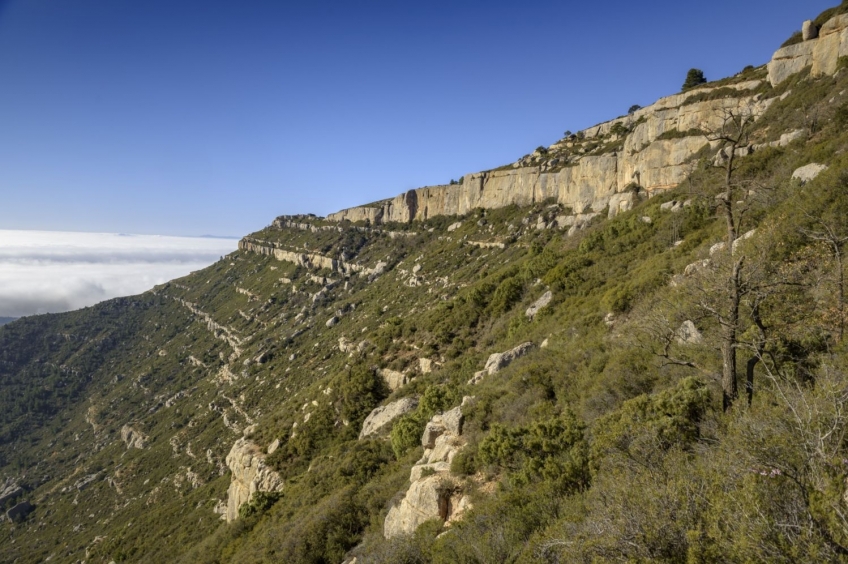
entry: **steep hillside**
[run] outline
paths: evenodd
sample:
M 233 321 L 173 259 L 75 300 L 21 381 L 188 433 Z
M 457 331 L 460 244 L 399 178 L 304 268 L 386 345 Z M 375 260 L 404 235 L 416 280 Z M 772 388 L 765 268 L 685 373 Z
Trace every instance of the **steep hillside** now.
M 468 174 L 458 184 L 425 188 L 328 217 L 285 216 L 241 240 L 238 251 L 203 270 L 145 293 L 65 314 L 27 317 L 0 327 L 0 498 L 8 517 L 0 525 L 0 560 L 10 562 L 311 562 L 315 563 L 848 561 L 848 390 L 844 264 L 848 200 L 848 23 L 842 6 L 809 24 L 768 65 L 684 92 L 554 143 L 497 170 Z

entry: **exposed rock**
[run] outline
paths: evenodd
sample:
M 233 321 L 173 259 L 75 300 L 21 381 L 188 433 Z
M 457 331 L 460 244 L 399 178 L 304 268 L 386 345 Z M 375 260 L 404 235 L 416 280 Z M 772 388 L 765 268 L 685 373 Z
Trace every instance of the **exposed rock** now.
M 463 419 L 461 405 L 434 417 L 426 425 L 422 440 L 425 451 L 421 460 L 411 469 L 410 476 L 411 485 L 400 503 L 390 509 L 384 524 L 384 534 L 386 538 L 412 533 L 422 522 L 439 518 L 446 522 L 456 521 L 461 511 L 470 507 L 469 500 L 461 494 L 450 474 L 450 464 L 454 457 L 467 444 L 461 436 Z M 463 400 L 463 406 L 473 402 L 474 396 L 466 396 Z
M 443 423 L 439 421 L 434 421 L 432 420 L 426 424 L 424 432 L 422 436 L 422 445 L 425 450 L 434 448 L 436 439 L 446 432 L 447 429 Z
M 724 242 L 720 242 L 711 246 L 709 250 L 709 253 L 711 256 L 718 252 L 723 251 L 726 247 L 726 243 Z
M 678 344 L 700 344 L 703 340 L 703 336 L 691 320 L 685 320 L 676 332 L 676 340 Z
M 732 249 L 732 253 L 736 253 L 738 246 L 743 242 L 753 237 L 756 233 L 757 229 L 752 229 L 740 236 L 733 242 Z
M 220 515 L 220 520 L 226 520 L 227 516 L 227 502 L 223 500 L 219 500 L 213 509 L 213 513 Z
M 121 438 L 129 450 L 131 448 L 142 449 L 145 447 L 148 437 L 135 427 L 128 425 L 124 425 L 121 429 Z
M 450 463 L 441 460 L 440 462 L 420 464 L 413 466 L 410 473 L 410 482 L 415 482 L 421 479 L 423 474 L 428 473 L 439 473 L 448 472 L 450 469 Z
M 410 381 L 410 376 L 404 373 L 388 369 L 378 369 L 377 374 L 383 379 L 390 390 L 395 391 L 405 385 Z
M 802 34 L 805 40 L 801 42 L 777 50 L 768 64 L 769 80 L 772 86 L 776 86 L 791 76 L 811 67 L 811 76 L 816 77 L 827 75 L 834 75 L 838 69 L 838 58 L 848 55 L 848 14 L 840 14 L 827 21 L 820 29 L 816 30 L 812 22 L 805 22 Z
M 462 223 L 463 222 L 456 222 L 447 227 L 447 232 L 452 232 L 461 227 Z
M 422 374 L 427 374 L 432 372 L 432 367 L 433 363 L 431 359 L 423 358 L 419 358 L 419 367 Z
M 552 297 L 552 291 L 547 291 L 535 302 L 526 310 L 525 314 L 528 318 L 532 320 L 539 311 L 543 308 L 550 304 Z
M 325 326 L 329 328 L 333 327 L 338 324 L 340 320 L 337 316 L 332 316 L 325 324 Z
M 248 502 L 253 494 L 258 491 L 268 492 L 281 490 L 284 484 L 283 480 L 279 475 L 265 464 L 265 457 L 258 445 L 246 438 L 240 438 L 233 446 L 226 458 L 226 463 L 232 473 L 228 494 L 226 518 L 227 522 L 231 522 L 238 518 L 239 507 L 244 503 Z
M 710 259 L 702 259 L 704 260 L 697 261 L 686 266 L 683 273 L 684 277 L 690 277 L 696 274 L 696 273 L 705 269 L 710 265 Z M 710 254 L 714 254 L 712 248 L 710 250 Z
M 443 473 L 438 473 L 415 481 L 410 486 L 404 497 L 399 504 L 391 508 L 386 518 L 384 526 L 384 537 L 390 538 L 415 532 L 419 525 L 427 521 L 438 518 L 447 521 L 453 517 L 457 507 L 461 504 L 462 496 L 457 490 L 451 479 Z
M 449 433 L 458 436 L 462 434 L 462 427 L 464 420 L 461 410 L 459 406 L 440 414 L 438 414 L 433 417 L 433 421 L 441 422 Z
M 271 454 L 277 450 L 279 448 L 280 444 L 280 439 L 278 438 L 273 441 L 267 448 L 267 454 Z
M 412 397 L 408 397 L 386 405 L 375 408 L 365 419 L 358 439 L 362 439 L 382 434 L 388 431 L 391 424 L 398 418 L 416 409 L 418 405 L 418 398 Z
M 471 380 L 467 384 L 478 384 L 487 375 L 493 375 L 512 362 L 512 361 L 525 355 L 534 348 L 533 342 L 526 342 L 508 351 L 501 353 L 495 353 L 490 355 L 482 371 L 477 372 Z
M 684 203 L 676 200 L 671 200 L 673 201 L 666 202 L 660 205 L 660 210 L 665 211 L 669 211 L 675 213 L 682 211 L 684 208 Z
M 792 179 L 798 180 L 802 185 L 813 180 L 824 171 L 828 169 L 828 166 L 816 163 L 812 163 L 795 170 L 792 175 Z
M 12 483 L 6 486 L 0 493 L 0 506 L 5 506 L 7 502 L 17 498 L 24 493 L 24 489 L 16 484 Z
M 688 103 L 688 98 L 710 92 L 716 88 L 703 87 L 665 98 L 624 118 L 600 124 L 582 132 L 586 140 L 609 134 L 613 125 L 618 123 L 634 129 L 625 139 L 623 150 L 614 153 L 576 156 L 568 161 L 569 166 L 559 169 L 539 165 L 537 161 L 521 163 L 526 166 L 467 174 L 462 184 L 425 187 L 403 193 L 392 199 L 331 214 L 326 218 L 331 221 L 342 221 L 367 212 L 383 223 L 422 220 L 438 215 L 463 215 L 477 208 L 494 209 L 511 205 L 528 206 L 552 197 L 560 205 L 571 208 L 577 214 L 599 213 L 608 207 L 610 216 L 631 209 L 637 197 L 629 188 L 635 181 L 646 196 L 675 187 L 688 176 L 690 169 L 689 159 L 709 143 L 701 134 L 669 139 L 658 139 L 664 132 L 719 129 L 722 111 L 751 107 L 758 116 L 771 102 L 752 93 L 762 81 L 754 80 L 726 86 L 739 91 L 738 96 Z M 556 223 L 563 228 L 563 221 L 557 217 Z
M 812 20 L 807 20 L 803 22 L 802 29 L 802 37 L 803 41 L 807 41 L 818 38 L 818 26 L 816 26 Z

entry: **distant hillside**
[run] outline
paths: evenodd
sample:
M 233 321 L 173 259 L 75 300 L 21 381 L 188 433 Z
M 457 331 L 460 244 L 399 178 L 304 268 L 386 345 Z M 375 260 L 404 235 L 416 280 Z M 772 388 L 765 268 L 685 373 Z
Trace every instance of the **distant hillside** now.
M 12 562 L 344 563 L 779 562 L 848 562 L 848 366 L 845 255 L 848 233 L 848 59 L 848 16 L 835 12 L 827 21 L 805 25 L 801 40 L 779 50 L 769 64 L 688 91 L 537 150 L 499 169 L 325 217 L 285 215 L 239 241 L 239 249 L 205 269 L 141 294 L 62 314 L 29 316 L 0 328 L 0 500 L 7 517 L 0 525 L 0 560 Z
M 3 325 L 12 321 L 16 320 L 18 318 L 10 317 L 0 317 L 0 325 Z

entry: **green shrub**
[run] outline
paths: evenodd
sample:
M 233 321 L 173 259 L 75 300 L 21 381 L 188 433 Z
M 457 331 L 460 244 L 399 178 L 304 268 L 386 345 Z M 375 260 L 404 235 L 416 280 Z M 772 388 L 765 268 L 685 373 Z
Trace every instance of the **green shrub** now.
M 510 428 L 495 424 L 480 444 L 478 450 L 481 462 L 496 465 L 509 470 L 512 483 L 517 485 L 540 481 L 556 484 L 558 490 L 565 492 L 576 491 L 586 488 L 589 483 L 587 444 L 583 436 L 585 427 L 570 412 L 560 417 L 536 422 L 528 425 Z

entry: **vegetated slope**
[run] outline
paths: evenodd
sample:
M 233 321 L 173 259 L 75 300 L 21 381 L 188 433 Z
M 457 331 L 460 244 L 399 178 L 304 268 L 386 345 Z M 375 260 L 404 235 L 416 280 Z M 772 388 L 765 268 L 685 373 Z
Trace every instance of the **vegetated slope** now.
M 848 72 L 831 77 L 795 76 L 764 95 L 780 98 L 748 130 L 751 144 L 763 145 L 799 128 L 806 134 L 788 145 L 741 151 L 731 166 L 730 187 L 715 145 L 693 158 L 688 182 L 609 220 L 600 218 L 568 237 L 555 220 L 569 211 L 550 201 L 379 227 L 309 217 L 284 218 L 243 240 L 240 250 L 208 268 L 136 297 L 118 299 L 68 314 L 28 317 L 0 328 L 0 477 L 24 490 L 2 501 L 9 508 L 26 499 L 35 509 L 0 525 L 1 560 L 24 562 L 338 562 L 354 557 L 360 562 L 769 561 L 841 561 L 846 559 L 846 391 L 842 252 L 848 237 L 843 219 L 848 211 Z M 415 464 L 439 449 L 423 450 L 420 440 L 433 416 L 460 406 L 464 422 L 447 449 L 448 467 Z M 418 398 L 417 407 L 396 419 L 386 438 L 359 438 L 366 415 L 405 398 Z M 262 467 L 267 480 L 225 523 L 221 518 L 238 472 Z M 724 411 L 722 374 L 728 343 L 737 354 L 738 398 Z M 411 534 L 383 534 L 404 529 L 396 511 L 411 507 L 430 517 Z M 431 515 L 407 496 L 413 466 L 418 470 L 412 487 L 437 505 Z M 830 167 L 803 185 L 791 173 L 814 162 Z M 489 356 L 526 344 L 521 357 L 488 364 Z M 725 247 L 729 207 L 738 241 Z M 549 291 L 551 300 L 531 316 L 526 310 Z M 750 406 L 745 382 L 752 373 Z

